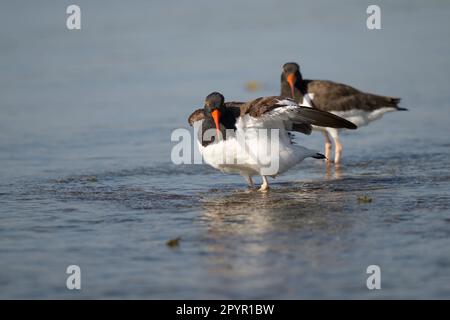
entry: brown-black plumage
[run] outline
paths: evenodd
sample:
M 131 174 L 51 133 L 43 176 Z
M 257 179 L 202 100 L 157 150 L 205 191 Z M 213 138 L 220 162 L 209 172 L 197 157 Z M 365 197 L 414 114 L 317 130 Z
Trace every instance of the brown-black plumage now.
M 191 125 L 202 119 L 199 132 L 199 149 L 206 162 L 217 169 L 227 172 L 238 173 L 245 177 L 248 183 L 252 188 L 253 184 L 251 177 L 257 174 L 261 175 L 263 181 L 260 190 L 267 191 L 268 187 L 267 177 L 274 176 L 282 173 L 308 157 L 322 159 L 326 157 L 316 151 L 293 143 L 290 131 L 298 131 L 310 135 L 313 125 L 325 125 L 340 128 L 355 129 L 355 125 L 348 121 L 330 113 L 301 106 L 293 100 L 278 96 L 262 97 L 245 103 L 239 102 L 233 102 L 225 103 L 225 98 L 218 92 L 213 92 L 206 97 L 203 109 L 196 110 L 189 116 L 188 121 Z M 266 138 L 259 135 L 259 130 L 266 130 Z M 267 159 L 267 152 L 262 151 L 270 147 L 270 159 Z M 273 135 L 273 128 L 278 135 L 275 139 Z M 224 156 L 229 160 L 224 162 Z
M 326 80 L 308 80 L 303 78 L 298 64 L 293 62 L 284 64 L 281 76 L 281 96 L 292 98 L 299 103 L 311 106 L 314 109 L 334 113 L 347 119 L 353 122 L 358 126 L 362 126 L 382 117 L 384 113 L 392 111 L 403 111 L 408 109 L 399 107 L 400 98 L 379 95 L 363 92 L 348 85 Z M 329 159 L 331 148 L 331 142 L 330 135 L 333 139 L 335 144 L 335 164 L 340 162 L 343 148 L 340 142 L 337 130 L 324 126 L 320 126 L 325 136 L 325 156 Z
M 401 98 L 395 97 L 384 96 L 363 92 L 348 85 L 326 80 L 313 80 L 303 79 L 299 65 L 295 63 L 286 63 L 283 67 L 283 71 L 281 77 L 281 96 L 292 98 L 302 104 L 305 93 L 314 94 L 312 106 L 317 109 L 330 112 L 339 111 L 361 110 L 369 112 L 382 108 L 393 108 L 400 111 L 407 109 L 398 107 Z M 292 80 L 294 87 L 293 89 L 288 80 L 289 75 L 293 75 Z M 291 95 L 293 90 L 294 96 Z
M 225 102 L 224 105 L 227 110 L 229 110 L 237 119 L 240 115 L 240 106 L 244 104 L 243 102 Z M 204 108 L 200 108 L 196 110 L 188 117 L 188 122 L 190 126 L 194 126 L 193 125 L 194 122 L 203 120 L 205 116 L 204 115 Z
M 355 125 L 349 121 L 328 112 L 308 108 L 299 106 L 296 110 L 295 118 L 292 120 L 293 124 L 291 129 L 289 130 L 303 132 L 311 131 L 305 128 L 305 122 L 311 125 L 325 126 L 329 127 L 338 128 L 356 129 Z M 279 102 L 285 100 L 285 98 L 278 96 L 272 96 L 270 97 L 261 97 L 245 103 L 241 102 L 225 102 L 224 105 L 226 112 L 231 113 L 236 119 L 240 116 L 249 115 L 256 118 L 260 117 L 269 112 L 277 108 L 283 107 Z M 204 109 L 197 109 L 189 116 L 188 121 L 191 127 L 195 121 L 199 121 L 204 119 Z

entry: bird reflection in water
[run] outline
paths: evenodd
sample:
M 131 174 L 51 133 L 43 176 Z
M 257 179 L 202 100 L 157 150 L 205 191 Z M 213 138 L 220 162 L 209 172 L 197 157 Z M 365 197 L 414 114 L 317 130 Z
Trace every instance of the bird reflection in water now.
M 328 162 L 326 164 L 326 173 L 325 175 L 327 179 L 342 179 L 343 169 L 343 168 L 342 164 L 338 164 L 334 165 L 332 163 Z
M 257 192 L 247 193 L 243 191 L 224 194 L 210 193 L 202 199 L 203 214 L 198 222 L 206 226 L 206 249 L 208 253 L 207 261 L 210 272 L 224 276 L 224 282 L 241 277 L 254 276 L 260 280 L 275 270 L 282 272 L 289 262 L 301 255 L 303 259 L 307 258 L 312 263 L 323 263 L 318 260 L 323 259 L 314 248 L 325 245 L 329 237 L 337 237 L 348 228 L 347 219 L 342 219 L 343 203 L 337 199 L 340 195 L 325 189 L 323 184 L 315 185 L 303 184 L 294 186 L 290 183 L 279 183 L 269 193 L 261 193 Z M 226 282 L 222 285 L 231 285 Z

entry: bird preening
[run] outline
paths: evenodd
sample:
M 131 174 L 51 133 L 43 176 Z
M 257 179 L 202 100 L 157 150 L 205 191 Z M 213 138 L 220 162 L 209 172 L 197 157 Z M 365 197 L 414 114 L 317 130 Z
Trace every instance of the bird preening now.
M 206 97 L 203 109 L 196 110 L 189 118 L 188 122 L 192 125 L 202 120 L 199 134 L 198 147 L 206 163 L 224 172 L 241 174 L 246 180 L 249 187 L 253 188 L 253 176 L 260 175 L 263 182 L 259 190 L 267 191 L 269 187 L 267 176 L 273 177 L 286 171 L 308 157 L 322 159 L 326 157 L 315 150 L 311 150 L 293 143 L 290 131 L 300 132 L 309 135 L 312 130 L 312 125 L 319 125 L 336 128 L 356 129 L 355 125 L 348 121 L 330 113 L 301 106 L 292 99 L 277 96 L 263 97 L 247 102 L 225 102 L 224 96 L 216 91 Z M 263 131 L 269 131 L 277 134 L 259 134 Z M 267 150 L 271 150 L 268 157 Z M 230 135 L 229 131 L 235 133 Z M 225 157 L 229 161 L 224 161 Z
M 246 102 L 226 102 L 224 96 L 218 92 L 213 92 L 206 97 L 203 108 L 195 110 L 188 119 L 190 126 L 197 126 L 199 135 L 197 141 L 198 148 L 206 163 L 223 172 L 239 174 L 244 177 L 249 187 L 253 190 L 254 186 L 252 177 L 258 175 L 262 177 L 261 191 L 267 191 L 269 187 L 268 177 L 274 177 L 285 172 L 308 157 L 330 161 L 331 149 L 331 136 L 335 144 L 335 153 L 334 162 L 339 165 L 342 155 L 342 144 L 339 139 L 339 131 L 345 129 L 353 130 L 380 118 L 386 112 L 405 109 L 398 107 L 399 98 L 387 97 L 366 93 L 346 85 L 324 80 L 304 80 L 297 63 L 286 63 L 283 67 L 281 78 L 281 92 L 279 96 L 262 97 Z M 313 130 L 321 131 L 325 136 L 325 155 L 315 150 L 308 149 L 293 142 L 292 133 L 301 133 L 309 136 Z

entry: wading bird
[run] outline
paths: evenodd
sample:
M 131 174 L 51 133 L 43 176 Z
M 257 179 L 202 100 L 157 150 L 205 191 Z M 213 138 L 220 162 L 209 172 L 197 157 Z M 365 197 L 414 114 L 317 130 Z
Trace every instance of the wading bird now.
M 286 171 L 307 157 L 323 159 L 324 155 L 293 143 L 291 131 L 299 132 L 309 135 L 312 129 L 312 125 L 339 128 L 356 129 L 355 124 L 330 113 L 302 106 L 291 99 L 277 96 L 259 98 L 249 102 L 225 102 L 224 96 L 216 91 L 206 97 L 203 109 L 196 110 L 189 116 L 188 123 L 194 127 L 198 125 L 199 130 L 198 147 L 206 163 L 223 172 L 241 174 L 246 180 L 249 187 L 253 188 L 252 176 L 260 174 L 263 182 L 259 191 L 267 191 L 269 187 L 267 176 L 273 177 Z M 275 129 L 276 135 L 271 134 L 271 129 Z M 271 156 L 266 156 L 269 149 Z
M 323 80 L 308 80 L 303 78 L 300 72 L 300 67 L 297 63 L 291 62 L 283 65 L 281 77 L 281 96 L 291 98 L 303 105 L 307 105 L 315 109 L 329 112 L 339 116 L 350 121 L 359 127 L 367 124 L 382 117 L 385 113 L 395 111 L 404 111 L 408 109 L 398 107 L 401 98 L 382 96 L 363 92 L 344 84 Z M 325 137 L 325 157 L 330 160 L 332 145 L 330 137 L 334 140 L 335 152 L 334 162 L 338 165 L 341 161 L 343 148 L 339 136 L 339 128 L 333 128 L 322 126 L 320 128 L 314 127 L 314 129 L 322 131 Z

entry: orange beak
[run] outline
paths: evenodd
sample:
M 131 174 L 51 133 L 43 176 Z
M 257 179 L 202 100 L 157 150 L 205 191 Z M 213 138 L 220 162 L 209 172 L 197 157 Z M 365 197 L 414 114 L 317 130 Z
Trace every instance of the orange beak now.
M 219 139 L 220 135 L 220 126 L 219 122 L 221 114 L 220 110 L 218 109 L 216 109 L 211 112 L 213 119 L 215 123 L 217 135 L 217 139 Z
M 294 86 L 296 81 L 296 77 L 293 73 L 287 75 L 287 81 L 289 84 L 290 85 L 292 98 L 294 98 L 294 90 L 295 86 Z

